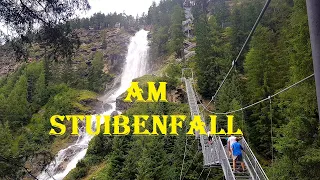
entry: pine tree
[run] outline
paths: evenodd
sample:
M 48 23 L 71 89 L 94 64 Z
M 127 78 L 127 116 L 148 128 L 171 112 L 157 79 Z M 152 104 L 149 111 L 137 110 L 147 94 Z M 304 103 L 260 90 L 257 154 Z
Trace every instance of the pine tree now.
M 101 92 L 103 90 L 105 79 L 106 81 L 106 77 L 103 71 L 103 66 L 104 68 L 103 61 L 103 55 L 101 52 L 97 52 L 94 57 L 93 62 L 92 60 L 92 65 L 89 70 L 88 79 L 88 84 L 90 89 L 97 92 Z
M 29 105 L 27 101 L 27 79 L 25 76 L 21 76 L 15 85 L 8 98 L 7 108 L 6 112 L 7 112 L 6 116 L 10 126 L 13 127 L 19 127 L 28 123 L 28 118 L 30 118 L 30 112 Z
M 38 107 L 38 108 L 44 105 L 48 98 L 47 95 L 47 90 L 45 82 L 45 76 L 44 72 L 42 72 L 36 82 L 35 87 L 35 95 L 33 97 L 34 100 L 33 101 Z
M 210 30 L 208 24 L 206 15 L 202 14 L 197 20 L 195 25 L 196 41 L 197 44 L 196 49 L 196 64 L 198 80 L 198 85 L 200 89 L 200 92 L 203 96 L 208 98 L 213 95 L 213 93 L 218 87 L 218 83 L 219 82 L 215 81 L 216 77 L 220 72 L 219 65 L 218 67 L 218 63 L 214 58 L 216 54 L 214 54 L 214 52 L 212 48 L 212 40 L 210 34 Z
M 177 57 L 182 57 L 182 53 L 184 36 L 182 32 L 182 28 L 183 12 L 182 8 L 178 5 L 177 4 L 174 8 L 174 10 L 171 19 L 172 23 L 170 27 L 170 39 L 169 46 L 170 52 L 175 52 Z
M 288 179 L 292 178 L 307 179 L 318 179 L 319 175 L 319 172 L 316 167 L 320 165 L 319 155 L 319 149 L 320 145 L 319 136 L 319 128 L 317 106 L 315 95 L 316 97 L 314 80 L 311 79 L 301 84 L 280 97 L 280 113 L 282 113 L 284 117 L 283 124 L 278 131 L 278 135 L 275 140 L 275 148 L 279 153 L 279 157 L 274 166 L 269 172 L 269 174 L 280 179 Z M 309 34 L 307 22 L 306 4 L 305 1 L 295 0 L 293 10 L 289 20 L 289 25 L 285 28 L 287 43 L 287 57 L 289 60 L 290 67 L 289 72 L 289 83 L 297 82 L 297 81 L 313 73 L 313 69 Z M 308 173 L 308 177 L 304 176 Z

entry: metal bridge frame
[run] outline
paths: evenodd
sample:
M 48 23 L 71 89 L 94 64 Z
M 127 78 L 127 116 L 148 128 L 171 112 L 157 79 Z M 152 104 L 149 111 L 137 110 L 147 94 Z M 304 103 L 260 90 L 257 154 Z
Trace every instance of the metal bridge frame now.
M 182 71 L 182 79 L 184 79 L 185 78 L 186 80 L 185 73 L 187 71 L 191 71 L 191 78 L 186 78 L 188 79 L 194 80 L 194 74 L 192 68 L 183 68 Z
M 242 176 L 236 176 L 233 172 L 230 164 L 230 160 L 228 156 L 228 151 L 226 147 L 222 144 L 221 137 L 213 134 L 212 143 L 208 143 L 208 136 L 200 134 L 199 132 L 195 132 L 196 139 L 199 139 L 201 145 L 201 149 L 203 156 L 203 166 L 209 168 L 216 167 L 222 168 L 226 180 L 234 180 Z M 251 176 L 247 179 L 260 180 L 269 180 L 265 173 L 255 156 L 244 137 L 243 136 L 240 142 L 245 150 L 245 154 L 243 155 L 246 166 Z M 185 83 L 188 100 L 191 116 L 192 120 L 195 115 L 201 115 L 201 119 L 205 124 L 205 120 L 203 114 L 199 110 L 195 93 L 192 83 L 194 82 L 193 76 L 193 72 L 191 68 L 183 68 L 182 71 L 182 80 Z M 191 71 L 191 78 L 185 77 L 187 71 Z M 209 127 L 206 126 L 205 128 L 208 133 Z

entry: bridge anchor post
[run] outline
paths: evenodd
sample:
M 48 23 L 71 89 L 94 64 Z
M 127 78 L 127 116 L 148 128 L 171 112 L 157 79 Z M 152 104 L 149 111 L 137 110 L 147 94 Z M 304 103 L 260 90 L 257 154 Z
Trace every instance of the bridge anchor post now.
M 318 0 L 307 0 L 306 2 L 307 6 L 308 20 L 310 36 L 311 43 L 312 53 L 313 62 L 315 79 L 318 108 L 318 113 L 320 113 L 320 1 Z M 320 122 L 320 117 L 319 120 Z

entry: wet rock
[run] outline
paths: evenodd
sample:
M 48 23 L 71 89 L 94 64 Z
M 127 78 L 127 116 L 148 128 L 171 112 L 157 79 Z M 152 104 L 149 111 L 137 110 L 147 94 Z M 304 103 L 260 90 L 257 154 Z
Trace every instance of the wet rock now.
M 121 96 L 119 96 L 116 100 L 116 110 L 121 111 L 125 111 L 131 107 L 133 103 L 128 102 L 124 102 L 123 99 L 125 99 Z
M 80 146 L 75 145 L 73 146 L 72 146 L 64 151 L 65 154 L 64 157 L 63 161 L 59 164 L 57 168 L 55 173 L 61 172 L 65 170 L 68 164 L 76 154 L 77 154 L 82 150 L 85 148 Z
M 168 94 L 167 92 L 168 96 L 168 101 L 176 103 L 187 103 L 187 97 L 186 93 L 183 88 L 178 87 L 178 88 L 171 90 Z
M 30 170 L 31 173 L 35 175 L 39 175 L 42 170 L 50 163 L 52 158 L 50 154 L 43 153 L 43 154 L 36 155 L 32 157 L 29 157 L 25 164 L 25 167 Z M 33 180 L 34 178 L 27 174 L 26 174 L 24 178 L 23 179 L 27 180 L 31 179 Z
M 121 85 L 121 76 L 118 76 L 114 78 L 111 82 L 107 83 L 105 89 L 105 93 L 106 93 L 112 90 L 113 89 L 115 89 Z
M 110 116 L 113 117 L 119 114 L 117 111 L 113 111 Z
M 103 103 L 103 107 L 104 111 L 107 111 L 111 109 L 113 107 L 108 103 L 104 104 Z
M 105 111 L 103 106 L 103 102 L 98 100 L 96 100 L 90 104 L 88 105 L 94 108 L 92 110 L 89 114 L 101 114 Z

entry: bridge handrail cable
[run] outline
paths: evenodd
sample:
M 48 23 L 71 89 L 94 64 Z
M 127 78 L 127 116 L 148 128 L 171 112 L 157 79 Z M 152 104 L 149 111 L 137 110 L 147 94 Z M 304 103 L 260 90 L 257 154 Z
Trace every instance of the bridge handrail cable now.
M 228 157 L 226 153 L 225 148 L 222 143 L 220 136 L 213 136 L 214 141 L 216 141 L 218 153 L 219 153 L 219 160 L 223 170 L 225 177 L 226 180 L 233 180 L 235 179 L 234 172 L 233 174 L 232 170 Z
M 241 143 L 243 147 L 245 152 L 244 156 L 245 156 L 244 160 L 246 161 L 246 165 L 250 167 L 247 168 L 251 170 L 250 173 L 253 177 L 253 179 L 262 180 L 268 180 L 268 178 L 264 171 L 250 147 L 246 141 L 244 137 L 243 137 L 240 142 Z
M 216 112 L 209 110 L 199 99 L 199 103 L 200 101 L 202 107 L 208 112 L 212 113 L 213 114 L 222 115 L 226 115 L 237 112 L 247 109 L 255 105 L 259 104 L 272 98 L 288 90 L 305 81 L 314 76 L 314 74 L 311 74 L 303 79 L 287 87 L 268 97 L 251 104 L 246 106 L 239 109 L 234 110 L 226 112 Z M 195 94 L 197 94 L 196 90 L 194 87 Z M 199 98 L 198 96 L 197 98 Z

